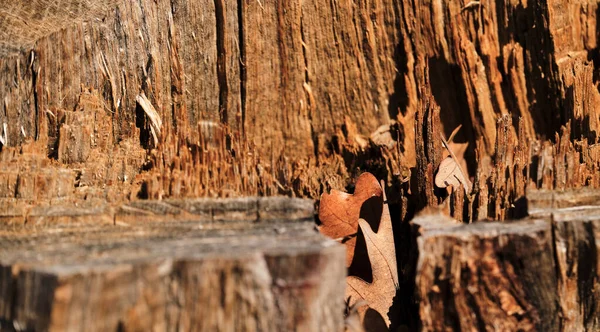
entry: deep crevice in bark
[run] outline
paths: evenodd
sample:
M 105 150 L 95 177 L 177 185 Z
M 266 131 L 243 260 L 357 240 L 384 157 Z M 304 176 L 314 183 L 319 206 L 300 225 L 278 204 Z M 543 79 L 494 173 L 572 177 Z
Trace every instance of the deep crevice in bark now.
M 224 0 L 214 0 L 216 20 L 216 31 L 217 53 L 217 75 L 219 90 L 219 119 L 222 124 L 228 124 L 228 93 L 226 57 L 227 56 L 227 52 L 225 44 L 227 36 L 226 27 L 226 12 Z
M 34 103 L 34 136 L 35 140 L 39 140 L 39 103 L 37 89 L 37 80 L 38 72 L 35 71 L 35 52 L 33 49 L 31 52 L 31 62 L 29 70 L 31 71 L 32 82 L 31 84 L 33 101 Z

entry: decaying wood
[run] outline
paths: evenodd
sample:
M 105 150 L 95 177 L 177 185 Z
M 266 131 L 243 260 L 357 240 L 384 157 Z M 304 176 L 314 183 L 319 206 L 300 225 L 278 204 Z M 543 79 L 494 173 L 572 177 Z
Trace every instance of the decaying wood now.
M 126 200 L 138 198 L 263 195 L 288 195 L 316 197 L 329 188 L 344 189 L 361 171 L 370 171 L 394 189 L 389 200 L 401 203 L 405 215 L 445 199 L 428 184 L 440 163 L 438 138 L 463 125 L 454 141 L 469 144 L 465 155 L 468 177 L 474 184 L 473 194 L 450 193 L 453 218 L 466 221 L 520 217 L 520 201 L 528 188 L 561 189 L 585 185 L 599 187 L 597 134 L 600 124 L 594 70 L 598 55 L 596 38 L 597 4 L 554 1 L 534 3 L 495 1 L 484 3 L 453 1 L 422 3 L 376 1 L 368 4 L 304 2 L 168 1 L 60 1 L 39 0 L 5 7 L 3 25 L 0 88 L 0 135 L 3 148 L 19 146 L 31 140 L 41 142 L 34 151 L 60 161 L 57 167 L 80 170 L 87 187 L 66 196 Z M 136 97 L 146 95 L 145 109 L 154 108 L 163 126 L 161 139 Z M 86 140 L 91 130 L 108 135 L 107 148 L 101 152 Z M 96 90 L 96 107 L 81 107 L 81 95 Z M 102 126 L 83 125 L 93 112 Z M 33 33 L 23 39 L 11 38 L 24 29 Z M 33 18 L 34 29 L 25 29 L 23 21 Z M 389 126 L 384 143 L 377 132 Z M 87 174 L 105 174 L 88 180 Z M 70 114 L 79 109 L 86 114 Z
M 0 11 L 2 19 L 2 29 L 0 29 L 0 57 L 32 47 L 38 39 L 63 28 L 71 26 L 75 22 L 79 22 L 102 15 L 115 4 L 116 0 L 101 0 L 97 1 L 79 0 L 34 0 L 25 2 L 17 2 L 3 1 Z
M 574 207 L 579 204 L 595 205 L 595 192 L 572 201 L 552 192 L 550 202 L 536 189 L 565 190 L 586 186 L 600 188 L 598 60 L 598 3 L 578 1 L 373 1 L 369 2 L 152 0 L 128 1 L 38 0 L 4 3 L 0 12 L 0 209 L 4 227 L 41 227 L 50 244 L 59 242 L 53 224 L 84 228 L 95 227 L 143 227 L 139 222 L 193 219 L 212 223 L 229 218 L 263 220 L 306 211 L 293 205 L 289 209 L 267 200 L 239 199 L 240 210 L 182 198 L 284 195 L 317 198 L 325 191 L 349 187 L 356 176 L 366 170 L 385 180 L 394 214 L 406 222 L 420 209 L 444 203 L 455 220 L 469 222 L 518 218 L 530 214 L 542 218 L 516 223 L 421 227 L 418 268 L 400 266 L 400 294 L 416 282 L 424 328 L 486 328 L 495 316 L 508 329 L 598 328 L 597 267 L 598 230 L 593 208 Z M 178 321 L 185 327 L 205 322 L 203 307 L 190 307 L 195 289 L 217 290 L 219 270 L 240 284 L 272 285 L 284 295 L 277 304 L 273 291 L 245 297 L 237 309 L 252 313 L 246 326 L 287 329 L 289 324 L 275 318 L 266 322 L 244 305 L 265 302 L 265 317 L 276 317 L 274 310 L 300 305 L 294 292 L 311 283 L 264 282 L 264 265 L 285 275 L 306 264 L 290 253 L 290 267 L 274 267 L 258 258 L 221 263 L 207 259 L 205 263 L 173 254 L 175 267 L 145 257 L 137 268 L 130 262 L 89 273 L 89 265 L 54 265 L 35 272 L 28 266 L 5 267 L 0 275 L 17 279 L 32 299 L 37 299 L 40 284 L 55 286 L 53 313 L 45 302 L 22 302 L 0 308 L 18 324 L 44 324 L 31 317 L 32 308 L 43 309 L 48 320 L 56 312 L 56 324 L 79 324 L 97 313 L 71 311 L 91 308 L 76 302 L 86 282 L 99 291 L 120 279 L 143 288 L 124 300 L 135 299 L 126 318 L 107 315 L 111 330 L 126 325 L 146 328 L 142 315 L 157 313 L 156 326 Z M 461 124 L 456 143 L 469 143 L 464 156 L 473 191 L 468 195 L 457 189 L 448 194 L 433 185 L 443 154 L 439 134 L 446 136 Z M 159 250 L 140 239 L 129 257 L 138 258 L 136 250 Z M 125 308 L 108 295 L 91 298 Z M 243 270 L 258 276 L 250 281 L 231 271 Z M 151 292 L 144 285 L 146 275 L 158 285 Z M 156 308 L 149 293 L 170 306 Z M 204 328 L 227 327 L 227 318 Z M 572 218 L 568 207 L 581 212 L 581 218 Z M 193 250 L 205 248 L 199 242 L 189 242 Z M 196 232 L 176 223 L 192 238 Z M 29 232 L 20 240 L 37 242 Z M 205 282 L 194 277 L 200 273 L 209 274 Z M 105 256 L 88 260 L 100 264 Z M 164 280 L 176 280 L 169 288 Z
M 459 226 L 451 221 L 444 222 L 444 215 L 426 215 L 413 220 L 414 231 L 418 234 L 418 258 L 415 283 L 422 331 L 455 330 L 518 330 L 529 331 L 540 330 L 557 331 L 560 327 L 557 286 L 551 223 L 543 220 L 532 220 L 509 223 L 481 223 Z
M 528 192 L 527 209 L 531 219 L 503 223 L 493 222 L 459 226 L 450 218 L 440 213 L 428 213 L 417 216 L 411 223 L 417 244 L 415 282 L 422 330 L 456 329 L 475 330 L 504 329 L 579 331 L 593 331 L 600 327 L 600 258 L 598 254 L 600 247 L 600 196 L 597 190 L 587 188 L 562 191 L 532 190 Z
M 246 204 L 240 201 L 180 202 L 180 206 L 188 206 L 187 211 L 213 211 L 211 220 L 189 216 L 157 224 L 138 215 L 138 223 L 103 225 L 99 223 L 30 223 L 23 225 L 0 224 L 0 321 L 3 328 L 19 330 L 142 330 L 182 328 L 188 330 L 260 330 L 267 331 L 286 330 L 339 331 L 343 326 L 343 297 L 345 286 L 344 248 L 315 233 L 313 221 L 306 222 L 308 208 L 299 202 L 278 199 L 254 200 L 250 203 L 258 207 L 250 220 L 236 216 L 234 212 L 245 210 Z M 231 211 L 233 218 L 219 217 L 217 211 Z M 146 207 L 155 214 L 168 213 L 160 209 Z M 290 213 L 293 219 L 280 219 L 283 212 Z
M 600 329 L 600 258 L 598 254 L 600 250 L 600 209 L 574 209 L 567 211 L 558 210 L 552 214 L 554 226 L 554 235 L 556 243 L 556 257 L 558 265 L 559 288 L 558 292 L 564 321 L 563 325 L 565 331 L 587 330 L 592 331 Z
M 563 319 L 564 331 L 573 331 L 584 330 L 591 331 L 600 329 L 600 258 L 598 254 L 600 250 L 600 192 L 596 190 L 584 189 L 551 192 L 543 190 L 529 193 L 528 206 L 529 213 L 534 216 L 550 216 L 553 222 L 558 279 L 559 285 L 558 291 Z

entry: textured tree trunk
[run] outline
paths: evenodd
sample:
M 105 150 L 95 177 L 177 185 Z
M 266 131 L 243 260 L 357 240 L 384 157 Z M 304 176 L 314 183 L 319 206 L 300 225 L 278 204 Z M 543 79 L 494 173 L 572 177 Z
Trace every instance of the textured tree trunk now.
M 600 184 L 597 174 L 598 91 L 595 85 L 597 3 L 556 1 L 528 2 L 371 2 L 229 1 L 64 1 L 60 3 L 39 0 L 5 7 L 2 34 L 0 131 L 6 136 L 2 147 L 18 146 L 33 139 L 41 143 L 31 151 L 60 160 L 63 167 L 98 173 L 88 187 L 110 187 L 88 196 L 107 198 L 261 195 L 289 195 L 317 197 L 324 189 L 346 187 L 359 172 L 367 170 L 387 180 L 388 185 L 398 190 L 411 167 L 413 176 L 429 163 L 434 174 L 441 159 L 434 158 L 424 164 L 418 145 L 441 154 L 440 132 L 447 136 L 459 125 L 463 125 L 454 141 L 469 143 L 465 156 L 469 175 L 475 178 L 475 195 L 468 203 L 456 202 L 456 207 L 479 204 L 453 214 L 457 219 L 502 219 L 513 215 L 510 205 L 524 195 L 527 187 L 561 188 Z M 87 137 L 88 131 L 112 137 L 99 152 L 64 155 L 77 144 L 85 145 L 77 149 L 97 149 L 94 135 L 91 142 L 68 137 Z M 426 110 L 421 103 L 429 98 L 431 106 L 440 108 L 430 132 L 417 123 Z M 394 202 L 407 198 L 411 206 L 422 206 L 415 198 L 396 190 L 390 197 Z M 99 124 L 83 130 L 78 124 L 92 112 Z M 138 98 L 142 92 L 157 115 L 153 120 Z M 390 126 L 388 138 L 382 141 L 374 132 L 381 126 Z M 425 188 L 424 177 L 413 178 L 409 186 Z M 95 106 L 81 102 L 85 93 L 93 93 Z M 157 148 L 142 166 L 142 156 L 145 148 Z M 156 119 L 161 120 L 158 134 L 151 127 Z M 79 188 L 63 195 L 79 197 Z M 110 191 L 124 182 L 132 186 Z M 121 172 L 120 180 L 106 175 Z M 71 115 L 79 109 L 88 115 Z M 507 166 L 508 172 L 494 172 Z

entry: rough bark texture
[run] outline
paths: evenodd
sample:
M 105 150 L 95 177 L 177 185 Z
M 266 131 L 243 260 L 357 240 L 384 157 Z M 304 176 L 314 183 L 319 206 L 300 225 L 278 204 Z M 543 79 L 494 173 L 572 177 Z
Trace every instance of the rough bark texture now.
M 447 136 L 459 125 L 463 125 L 454 141 L 470 143 L 464 156 L 474 185 L 473 195 L 451 192 L 451 214 L 464 221 L 518 217 L 522 214 L 518 203 L 528 188 L 560 188 L 600 185 L 597 169 L 600 158 L 596 144 L 599 124 L 597 77 L 597 4 L 578 1 L 408 2 L 322 2 L 145 0 L 88 2 L 75 0 L 56 2 L 42 0 L 9 5 L 4 11 L 0 86 L 2 147 L 16 147 L 33 138 L 39 145 L 32 150 L 59 162 L 57 167 L 77 170 L 72 175 L 75 188 L 63 197 L 127 200 L 137 198 L 260 195 L 288 195 L 316 197 L 326 189 L 346 187 L 359 172 L 369 170 L 395 189 L 389 198 L 407 216 L 427 205 L 436 204 L 446 195 L 429 184 L 439 165 L 440 134 Z M 164 127 L 156 144 L 152 139 L 152 120 L 136 99 L 142 91 L 156 110 Z M 81 184 L 77 174 L 100 174 L 103 169 L 105 175 Z M 100 134 L 108 136 L 104 149 L 95 144 Z M 96 99 L 85 106 L 81 99 L 87 93 Z M 100 125 L 86 125 L 92 115 Z
M 219 209 L 207 212 L 180 198 L 284 195 L 317 198 L 324 190 L 350 188 L 356 175 L 366 170 L 385 180 L 393 219 L 407 222 L 419 210 L 442 203 L 454 219 L 466 222 L 513 219 L 535 213 L 533 189 L 562 190 L 587 186 L 600 188 L 600 119 L 598 83 L 598 3 L 560 0 L 416 1 L 136 0 L 3 2 L 0 11 L 0 210 L 8 225 L 43 225 L 48 222 L 101 223 L 136 226 L 140 214 L 159 221 L 183 216 L 219 220 Z M 416 272 L 410 256 L 400 249 L 400 295 L 411 294 L 417 277 L 417 290 L 428 317 L 423 328 L 487 328 L 491 318 L 479 305 L 502 317 L 506 328 L 597 329 L 597 271 L 592 269 L 598 241 L 597 224 L 593 216 L 575 219 L 554 213 L 552 209 L 571 205 L 552 196 L 542 221 L 433 229 L 423 228 L 419 247 L 412 247 L 412 237 L 396 246 L 420 251 L 421 262 Z M 463 158 L 473 187 L 470 195 L 461 188 L 438 189 L 432 182 L 445 152 L 440 140 L 462 124 L 454 143 L 470 143 Z M 235 213 L 241 217 L 253 215 L 258 201 Z M 403 321 L 414 321 L 415 310 L 402 308 Z M 522 266 L 531 259 L 538 268 L 530 271 Z M 217 268 L 207 265 L 190 267 L 191 271 Z M 473 294 L 462 284 L 485 289 Z M 177 282 L 189 280 L 182 271 Z M 394 229 L 407 231 L 408 223 Z
M 343 297 L 345 286 L 344 248 L 316 233 L 312 221 L 312 202 L 277 199 L 238 199 L 168 202 L 147 202 L 145 206 L 127 207 L 127 219 L 116 221 L 116 225 L 76 218 L 67 223 L 63 220 L 39 220 L 21 224 L 1 223 L 0 228 L 0 322 L 2 330 L 71 331 L 142 330 L 262 331 L 338 331 L 343 328 Z M 73 216 L 72 211 L 55 211 L 52 216 Z M 148 215 L 156 219 L 160 216 L 169 223 L 153 222 Z M 102 218 L 101 214 L 88 211 L 90 216 Z

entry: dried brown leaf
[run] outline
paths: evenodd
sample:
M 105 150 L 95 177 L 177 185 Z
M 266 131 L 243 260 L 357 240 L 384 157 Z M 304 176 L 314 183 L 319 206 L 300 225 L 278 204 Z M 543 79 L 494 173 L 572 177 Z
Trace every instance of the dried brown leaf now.
M 440 188 L 445 188 L 449 186 L 453 186 L 455 188 L 462 186 L 467 194 L 470 194 L 472 186 L 471 182 L 465 175 L 456 161 L 452 156 L 448 156 L 441 162 L 436 175 L 435 180 L 435 185 Z
M 453 131 L 448 139 L 447 143 L 452 143 L 455 136 L 458 132 L 461 129 L 462 125 L 460 125 L 456 127 Z
M 372 230 L 368 222 L 364 220 L 359 220 L 359 225 L 361 232 L 364 237 L 372 270 L 373 283 L 368 283 L 360 278 L 353 276 L 347 277 L 347 286 L 346 295 L 350 300 L 351 306 L 355 301 L 366 300 L 369 308 L 377 312 L 381 317 L 386 326 L 390 327 L 390 321 L 388 314 L 399 285 L 393 232 L 390 214 L 388 206 L 384 195 L 384 205 L 379 226 L 377 233 Z M 372 324 L 378 324 L 379 318 L 374 320 L 369 318 L 368 311 L 363 311 L 363 317 L 365 326 Z
M 396 141 L 392 134 L 392 124 L 388 124 L 380 126 L 370 135 L 370 139 L 375 145 L 387 147 L 388 149 L 392 149 L 396 145 Z
M 464 156 L 469 144 L 468 142 L 462 143 L 449 142 L 448 145 L 449 149 L 453 152 L 456 158 L 461 162 L 461 167 L 463 164 L 463 162 L 465 162 L 465 166 L 466 168 L 466 163 L 464 157 Z M 442 158 L 444 158 L 451 155 L 448 151 L 449 150 L 444 150 L 442 154 Z
M 466 172 L 468 168 L 467 167 L 467 163 L 464 156 L 468 147 L 469 143 L 462 143 L 448 142 L 448 149 L 444 149 L 442 156 L 442 160 L 450 155 L 450 151 L 452 151 L 462 170 Z
M 370 222 L 374 219 L 378 222 L 381 216 L 380 210 L 382 202 L 383 192 L 376 178 L 371 173 L 363 173 L 358 178 L 355 187 L 355 191 L 353 195 L 336 190 L 332 190 L 330 194 L 322 194 L 319 212 L 319 217 L 321 224 L 319 228 L 320 232 L 334 239 L 351 238 L 344 242 L 347 249 L 346 267 L 351 265 L 356 244 L 356 237 L 354 236 L 358 230 L 358 220 L 362 217 Z
M 469 143 L 454 143 L 452 140 L 462 126 L 458 126 L 452 133 L 448 141 L 445 139 L 443 134 L 441 134 L 442 143 L 446 150 L 447 154 L 438 167 L 438 171 L 435 178 L 435 185 L 440 188 L 445 188 L 449 186 L 456 188 L 459 186 L 463 187 L 467 195 L 469 195 L 472 189 L 472 185 L 465 170 L 466 170 L 466 163 L 464 159 L 464 154 Z

